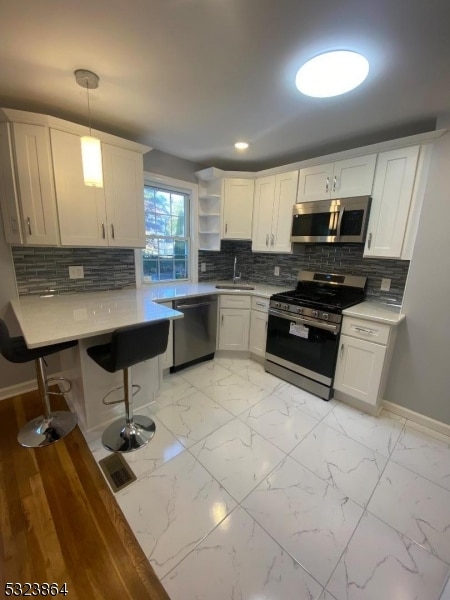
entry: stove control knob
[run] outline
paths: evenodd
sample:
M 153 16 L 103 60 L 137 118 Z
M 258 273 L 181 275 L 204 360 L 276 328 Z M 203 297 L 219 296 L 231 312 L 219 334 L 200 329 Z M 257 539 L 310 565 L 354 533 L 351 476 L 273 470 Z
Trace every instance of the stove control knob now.
M 319 316 L 319 311 L 315 310 L 312 310 L 312 316 L 316 318 L 320 317 Z
M 303 312 L 303 307 L 297 307 L 297 312 L 298 314 L 302 314 Z
M 329 320 L 329 314 L 327 313 L 322 313 L 322 318 L 325 320 Z
M 275 308 L 279 308 L 277 309 L 281 308 L 281 303 L 279 302 L 275 302 L 274 304 Z
M 281 308 L 284 310 L 289 311 L 289 304 L 285 303 L 283 303 Z

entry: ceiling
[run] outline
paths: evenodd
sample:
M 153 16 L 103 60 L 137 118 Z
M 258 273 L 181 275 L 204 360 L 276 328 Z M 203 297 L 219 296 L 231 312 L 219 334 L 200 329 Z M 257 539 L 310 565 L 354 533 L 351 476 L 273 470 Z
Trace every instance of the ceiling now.
M 75 83 L 73 71 L 78 68 L 92 69 L 100 76 L 100 87 L 91 93 L 92 124 L 96 128 L 149 145 L 157 149 L 201 164 L 230 169 L 257 170 L 329 152 L 434 128 L 436 117 L 450 111 L 450 2 L 446 0 L 313 0 L 40 0 L 2 1 L 0 24 L 0 106 L 44 113 L 87 125 L 86 92 Z M 312 99 L 299 94 L 294 85 L 296 71 L 308 58 L 331 49 L 349 49 L 364 53 L 371 64 L 369 76 L 361 87 L 345 95 L 328 99 Z M 252 144 L 246 153 L 239 153 L 232 145 L 243 138 Z

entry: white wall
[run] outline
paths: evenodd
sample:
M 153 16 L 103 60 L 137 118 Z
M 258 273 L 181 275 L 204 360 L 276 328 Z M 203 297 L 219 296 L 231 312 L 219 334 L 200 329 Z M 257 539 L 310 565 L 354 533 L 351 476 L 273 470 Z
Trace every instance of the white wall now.
M 200 164 L 195 163 L 158 150 L 153 150 L 144 155 L 144 171 L 156 173 L 177 179 L 194 183 L 199 182 L 193 173 L 206 167 Z
M 416 242 L 407 280 L 402 310 L 406 315 L 406 321 L 399 329 L 385 394 L 385 399 L 450 425 L 450 176 L 450 132 L 434 144 L 429 174 Z M 450 117 L 447 122 L 439 121 L 437 128 L 450 127 Z

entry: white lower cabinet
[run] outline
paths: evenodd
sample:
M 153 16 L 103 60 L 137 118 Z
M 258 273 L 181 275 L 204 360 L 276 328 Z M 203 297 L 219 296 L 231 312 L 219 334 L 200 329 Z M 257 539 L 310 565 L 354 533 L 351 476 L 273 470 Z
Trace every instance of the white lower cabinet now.
M 226 294 L 220 296 L 219 303 L 218 345 L 219 350 L 249 351 L 250 310 L 251 303 L 250 296 L 235 296 Z
M 249 351 L 253 354 L 263 357 L 265 356 L 266 342 L 267 335 L 268 313 L 269 299 L 256 297 L 252 297 L 250 321 Z
M 371 413 L 376 414 L 380 408 L 397 329 L 386 324 L 350 317 L 344 317 L 339 344 L 339 348 L 334 382 L 335 398 L 348 402 Z
M 173 321 L 170 319 L 169 334 L 167 348 L 165 353 L 159 356 L 159 366 L 160 370 L 168 369 L 173 366 Z M 173 308 L 173 304 L 172 301 L 159 303 L 169 308 Z

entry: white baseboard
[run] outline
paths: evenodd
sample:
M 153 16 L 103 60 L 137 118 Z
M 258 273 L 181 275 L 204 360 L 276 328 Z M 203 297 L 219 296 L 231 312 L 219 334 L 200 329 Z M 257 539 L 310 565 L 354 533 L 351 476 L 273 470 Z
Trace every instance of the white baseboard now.
M 0 401 L 9 398 L 29 392 L 37 389 L 37 383 L 36 378 L 32 380 L 13 385 L 8 387 L 0 388 Z
M 421 414 L 399 405 L 386 400 L 383 401 L 383 406 L 386 410 L 405 418 L 417 424 L 447 436 L 450 436 L 450 425 L 444 423 L 429 417 Z

